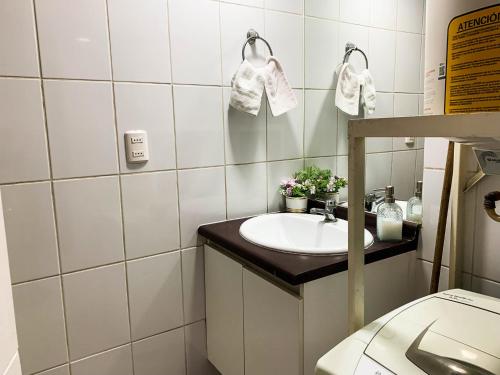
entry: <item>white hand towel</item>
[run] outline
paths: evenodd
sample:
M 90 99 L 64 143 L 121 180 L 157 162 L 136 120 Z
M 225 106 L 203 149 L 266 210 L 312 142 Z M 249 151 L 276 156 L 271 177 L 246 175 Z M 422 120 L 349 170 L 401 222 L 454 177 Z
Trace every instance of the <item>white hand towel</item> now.
M 294 93 L 290 86 L 280 63 L 275 57 L 269 55 L 264 66 L 259 68 L 255 67 L 245 59 L 232 79 L 232 88 L 230 100 L 230 105 L 235 109 L 255 115 L 257 115 L 260 109 L 262 94 L 265 88 L 271 110 L 274 116 L 278 116 L 296 107 L 298 103 Z
M 359 108 L 360 86 L 359 77 L 355 72 L 353 66 L 349 63 L 344 63 L 338 71 L 338 79 L 335 98 L 335 103 L 338 108 L 344 112 L 354 116 L 358 115 Z
M 360 79 L 362 88 L 361 95 L 361 102 L 365 109 L 365 113 L 371 114 L 375 111 L 376 101 L 376 92 L 374 84 L 373 79 L 368 69 L 364 69 L 360 75 Z
M 338 70 L 338 79 L 335 100 L 336 106 L 345 113 L 355 116 L 359 115 L 359 108 L 360 104 L 364 106 L 367 113 L 370 114 L 374 113 L 376 102 L 376 92 L 372 76 L 366 68 L 359 74 L 356 73 L 353 66 L 349 63 L 343 63 Z
M 268 100 L 273 116 L 278 116 L 289 111 L 298 105 L 297 99 L 288 81 L 281 64 L 275 57 L 271 56 L 267 58 L 267 63 L 265 68 L 266 72 L 265 87 Z
M 231 84 L 232 88 L 230 99 L 230 105 L 234 108 L 240 111 L 249 113 L 256 116 L 260 110 L 262 94 L 264 90 L 264 77 L 261 71 L 257 69 L 245 59 L 241 64 L 239 68 L 233 77 Z

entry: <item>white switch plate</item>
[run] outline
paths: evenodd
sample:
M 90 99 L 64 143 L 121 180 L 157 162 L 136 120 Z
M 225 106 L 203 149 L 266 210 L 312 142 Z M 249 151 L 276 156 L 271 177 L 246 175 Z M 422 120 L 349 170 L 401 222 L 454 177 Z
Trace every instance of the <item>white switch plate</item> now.
M 148 140 L 146 131 L 142 130 L 130 130 L 125 132 L 125 138 L 126 158 L 128 163 L 144 163 L 148 161 L 149 157 Z

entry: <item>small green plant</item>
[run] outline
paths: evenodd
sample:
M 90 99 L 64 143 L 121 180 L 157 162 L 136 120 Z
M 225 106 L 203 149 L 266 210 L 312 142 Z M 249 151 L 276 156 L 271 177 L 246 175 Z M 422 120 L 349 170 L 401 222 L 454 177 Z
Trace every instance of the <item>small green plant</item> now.
M 331 176 L 326 187 L 326 193 L 337 193 L 339 192 L 341 188 L 345 188 L 348 183 L 346 178 L 335 176 Z
M 280 185 L 279 190 L 280 194 L 286 197 L 293 198 L 299 198 L 306 197 L 310 191 L 306 185 L 294 178 L 290 178 L 282 181 Z
M 302 197 L 318 195 L 329 193 L 338 193 L 340 189 L 347 186 L 347 180 L 342 177 L 334 176 L 331 170 L 327 169 L 322 169 L 313 165 L 314 166 L 309 166 L 295 173 L 292 178 L 282 181 L 279 188 L 280 194 L 286 197 Z

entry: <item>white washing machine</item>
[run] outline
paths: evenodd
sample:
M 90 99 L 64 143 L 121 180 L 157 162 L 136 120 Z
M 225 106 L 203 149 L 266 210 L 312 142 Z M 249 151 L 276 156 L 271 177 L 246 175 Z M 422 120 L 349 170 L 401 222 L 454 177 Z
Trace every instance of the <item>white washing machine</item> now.
M 428 296 L 405 305 L 383 316 L 347 338 L 319 359 L 316 368 L 316 375 L 426 375 L 500 375 L 500 300 L 471 292 L 455 289 Z

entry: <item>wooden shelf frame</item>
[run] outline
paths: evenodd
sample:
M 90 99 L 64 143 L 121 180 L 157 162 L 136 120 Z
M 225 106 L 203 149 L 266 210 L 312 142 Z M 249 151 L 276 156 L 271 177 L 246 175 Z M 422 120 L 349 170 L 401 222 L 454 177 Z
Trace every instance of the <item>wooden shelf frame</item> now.
M 348 160 L 348 208 L 349 212 L 348 225 L 348 302 L 349 334 L 353 333 L 364 326 L 364 250 L 363 231 L 365 226 L 364 219 L 365 171 L 365 137 L 435 137 L 453 139 L 470 140 L 472 144 L 479 138 L 500 138 L 500 112 L 484 112 L 482 113 L 390 118 L 348 120 L 349 153 Z M 459 287 L 461 278 L 462 238 L 461 234 L 463 226 L 463 192 L 465 188 L 465 169 L 464 146 L 460 145 L 455 151 L 454 179 L 455 183 L 451 196 L 452 202 L 451 244 L 450 253 L 450 288 Z

